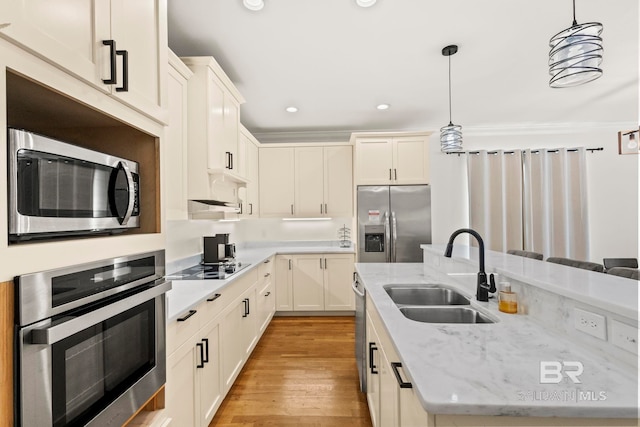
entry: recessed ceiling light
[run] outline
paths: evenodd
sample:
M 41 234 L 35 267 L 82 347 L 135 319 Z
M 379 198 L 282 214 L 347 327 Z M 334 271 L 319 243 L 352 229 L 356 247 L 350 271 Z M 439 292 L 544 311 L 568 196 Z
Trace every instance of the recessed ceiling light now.
M 286 110 L 287 112 L 294 113 L 298 111 L 298 108 L 293 106 L 289 106 L 291 107 L 287 107 Z
M 390 108 L 390 105 L 388 104 L 382 103 L 384 104 L 380 104 L 375 107 L 379 110 L 386 110 Z
M 362 7 L 369 7 L 375 4 L 377 0 L 356 0 L 357 5 L 358 5 Z
M 243 0 L 243 5 L 248 9 L 253 11 L 257 11 L 261 10 L 264 6 L 264 1 L 262 0 Z

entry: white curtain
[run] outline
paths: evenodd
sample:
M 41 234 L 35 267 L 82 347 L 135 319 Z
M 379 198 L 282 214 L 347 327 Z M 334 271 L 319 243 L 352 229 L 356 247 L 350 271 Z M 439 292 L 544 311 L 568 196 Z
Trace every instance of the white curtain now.
M 482 150 L 477 153 L 471 153 L 467 156 L 470 220 L 470 228 L 474 229 L 480 233 L 485 243 L 485 248 L 497 251 L 505 251 L 509 249 L 519 249 L 523 247 L 522 202 L 522 158 L 520 149 L 506 152 L 502 150 L 490 151 Z
M 563 257 L 581 260 L 589 260 L 588 217 L 586 187 L 586 169 L 585 148 L 579 148 L 575 151 L 570 152 L 565 148 L 555 150 L 527 150 L 523 151 L 524 179 L 524 249 L 542 253 L 547 257 Z
M 555 150 L 534 150 L 490 151 L 482 150 L 477 153 L 469 153 L 467 157 L 470 222 L 470 226 L 482 235 L 487 249 L 504 252 L 510 249 L 522 249 L 542 253 L 546 258 L 552 256 L 588 260 L 588 220 L 587 216 L 585 152 L 584 147 L 570 152 L 564 148 Z

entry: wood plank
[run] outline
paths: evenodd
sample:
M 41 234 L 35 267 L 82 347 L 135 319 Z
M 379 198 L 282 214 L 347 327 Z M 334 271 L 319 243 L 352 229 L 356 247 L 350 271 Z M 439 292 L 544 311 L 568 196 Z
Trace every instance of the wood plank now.
M 145 404 L 140 407 L 121 427 L 125 427 L 128 425 L 136 425 L 137 421 L 137 418 L 141 418 L 144 416 L 137 417 L 141 414 L 145 412 L 151 412 L 158 411 L 165 408 L 165 387 L 164 385 L 154 393 L 154 395 L 149 398 Z
M 297 426 L 330 427 L 355 426 L 370 427 L 371 423 L 365 394 L 360 392 L 358 374 L 355 358 L 355 334 L 354 317 L 275 317 L 272 321 L 208 427 Z
M 0 283 L 0 426 L 5 427 L 13 426 L 13 357 L 14 337 L 13 333 L 14 315 L 14 283 L 12 281 Z

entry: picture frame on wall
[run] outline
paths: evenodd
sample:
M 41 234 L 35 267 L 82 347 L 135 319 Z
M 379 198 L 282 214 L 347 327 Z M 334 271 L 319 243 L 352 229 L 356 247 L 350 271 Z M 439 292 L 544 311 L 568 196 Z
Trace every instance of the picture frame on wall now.
M 623 131 L 618 132 L 618 151 L 620 155 L 625 154 L 640 154 L 640 128 L 635 130 Z

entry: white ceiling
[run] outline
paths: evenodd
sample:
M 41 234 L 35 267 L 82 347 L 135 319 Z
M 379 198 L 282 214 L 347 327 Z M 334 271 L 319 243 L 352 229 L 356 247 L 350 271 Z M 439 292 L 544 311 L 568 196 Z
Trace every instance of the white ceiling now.
M 265 8 L 255 13 L 245 9 L 241 0 L 169 0 L 169 46 L 180 56 L 213 55 L 246 99 L 241 109 L 241 122 L 261 140 L 311 139 L 322 140 L 343 140 L 353 131 L 396 130 L 437 130 L 448 123 L 448 63 L 440 49 L 449 44 L 459 44 L 459 52 L 452 57 L 453 122 L 463 126 L 463 130 L 508 127 L 576 126 L 580 124 L 638 123 L 639 0 L 576 0 L 578 23 L 597 21 L 603 24 L 604 54 L 602 78 L 582 86 L 562 89 L 549 89 L 548 57 L 550 37 L 572 24 L 571 0 L 378 0 L 374 7 L 360 8 L 351 0 L 265 0 Z M 384 112 L 374 109 L 378 103 L 389 103 L 392 107 Z M 300 108 L 295 115 L 284 111 L 290 104 Z

